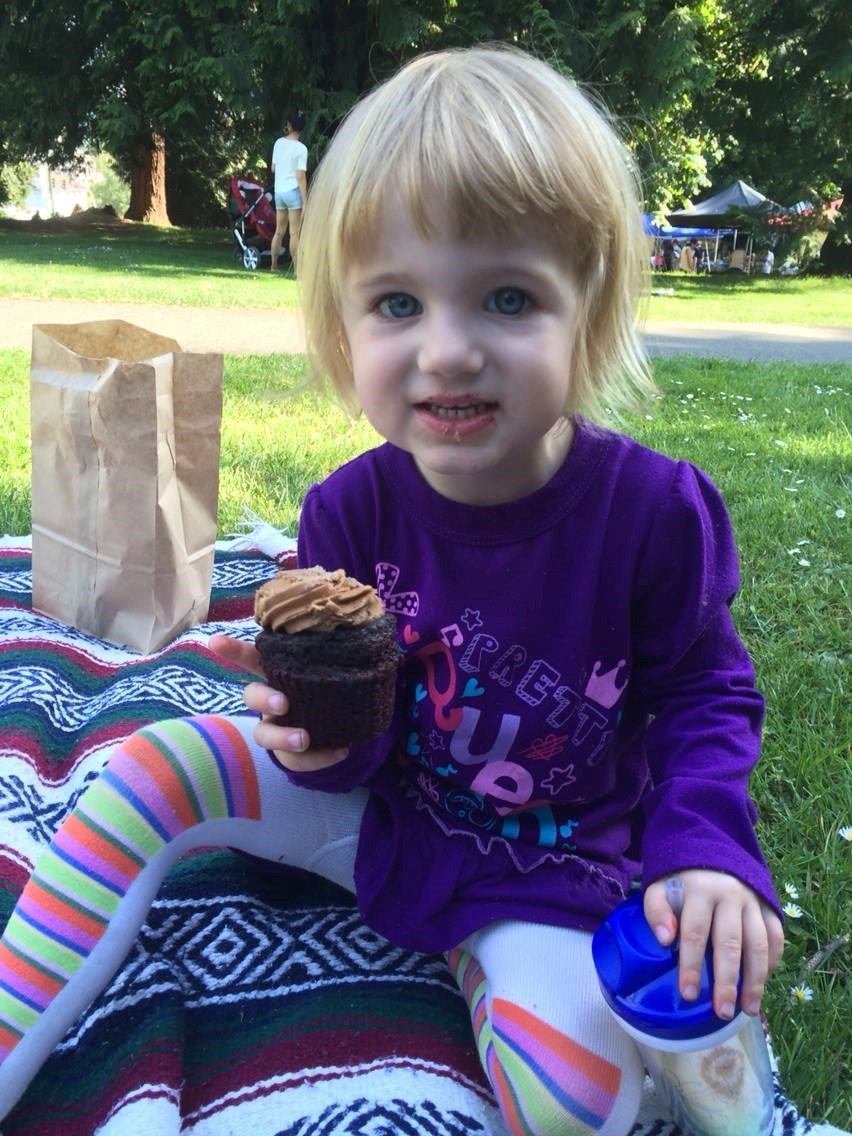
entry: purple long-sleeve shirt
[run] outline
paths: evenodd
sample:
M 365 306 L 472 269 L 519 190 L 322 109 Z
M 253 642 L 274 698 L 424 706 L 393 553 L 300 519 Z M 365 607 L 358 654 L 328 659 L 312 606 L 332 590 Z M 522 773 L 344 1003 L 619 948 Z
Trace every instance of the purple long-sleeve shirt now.
M 388 443 L 359 457 L 307 492 L 299 525 L 299 563 L 339 568 L 376 586 L 388 610 L 396 615 L 402 659 L 395 723 L 378 741 L 355 747 L 343 762 L 322 771 L 289 775 L 299 785 L 337 793 L 364 784 L 371 793 L 360 834 L 355 876 L 360 910 L 368 923 L 400 946 L 426 951 L 446 950 L 489 921 L 508 917 L 592 930 L 624 896 L 639 873 L 645 882 L 687 868 L 710 868 L 736 875 L 778 910 L 778 903 L 754 831 L 755 811 L 746 787 L 758 755 L 763 706 L 748 657 L 732 625 L 729 607 L 738 585 L 737 556 L 727 512 L 714 486 L 696 467 L 664 457 L 625 437 L 579 425 L 566 461 L 547 485 L 520 500 L 486 508 L 452 502 L 431 490 L 408 454 Z

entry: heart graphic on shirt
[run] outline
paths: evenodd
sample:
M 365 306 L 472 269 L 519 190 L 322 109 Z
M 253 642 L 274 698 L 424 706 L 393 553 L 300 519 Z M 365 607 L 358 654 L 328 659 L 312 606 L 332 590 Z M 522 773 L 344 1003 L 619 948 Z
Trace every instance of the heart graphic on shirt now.
M 418 683 L 415 689 L 415 698 L 416 702 L 421 701 L 427 697 L 427 691 L 424 686 L 420 683 Z
M 462 697 L 478 697 L 484 695 L 484 690 L 477 682 L 475 678 L 470 677 L 465 685 L 463 692 Z
M 403 639 L 406 644 L 409 645 L 416 643 L 420 638 L 420 634 L 410 625 L 405 625 L 403 629 Z
M 408 737 L 406 745 L 406 750 L 408 754 L 415 757 L 420 755 L 421 751 L 418 739 L 418 735 L 416 732 L 412 732 Z

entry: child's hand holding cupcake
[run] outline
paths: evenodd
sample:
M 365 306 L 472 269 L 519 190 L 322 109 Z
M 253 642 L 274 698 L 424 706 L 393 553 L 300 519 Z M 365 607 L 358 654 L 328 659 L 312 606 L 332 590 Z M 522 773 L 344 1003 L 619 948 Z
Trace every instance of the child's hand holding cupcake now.
M 273 751 L 283 766 L 301 773 L 337 763 L 345 757 L 351 744 L 372 739 L 388 727 L 392 718 L 399 653 L 396 642 L 394 617 L 385 614 L 374 589 L 347 576 L 341 568 L 331 573 L 318 567 L 281 572 L 257 591 L 254 616 L 262 628 L 253 646 L 221 635 L 211 637 L 210 648 L 245 669 L 265 677 L 268 683 L 250 683 L 243 694 L 247 706 L 265 716 L 254 732 L 258 743 Z

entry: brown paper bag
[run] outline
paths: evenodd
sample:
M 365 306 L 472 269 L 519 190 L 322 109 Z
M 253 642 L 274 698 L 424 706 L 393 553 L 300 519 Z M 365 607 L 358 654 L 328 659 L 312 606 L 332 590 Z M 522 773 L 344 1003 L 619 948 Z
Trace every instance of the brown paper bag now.
M 34 326 L 31 364 L 33 607 L 108 642 L 146 653 L 159 649 L 186 628 L 207 618 L 216 533 L 222 392 L 222 355 L 184 353 L 176 342 L 118 319 L 76 324 Z

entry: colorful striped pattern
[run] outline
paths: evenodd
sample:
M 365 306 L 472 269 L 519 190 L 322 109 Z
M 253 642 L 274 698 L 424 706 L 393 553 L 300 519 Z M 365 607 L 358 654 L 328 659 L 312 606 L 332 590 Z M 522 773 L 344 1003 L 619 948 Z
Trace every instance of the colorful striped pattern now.
M 621 1074 L 617 1067 L 559 1032 L 528 1011 L 506 1000 L 493 998 L 490 1017 L 486 1005 L 487 980 L 478 961 L 467 952 L 458 949 L 448 953 L 448 963 L 468 1005 L 479 1055 L 512 1136 L 588 1136 L 599 1131 L 607 1120 L 618 1094 Z
M 143 729 L 120 746 L 99 778 L 90 786 L 40 859 L 11 916 L 0 943 L 0 1062 L 7 1056 L 56 995 L 79 970 L 103 934 L 126 892 L 148 862 L 176 836 L 208 819 L 235 816 L 258 820 L 260 816 L 259 788 L 252 756 L 241 734 L 228 719 L 210 717 L 172 721 Z

